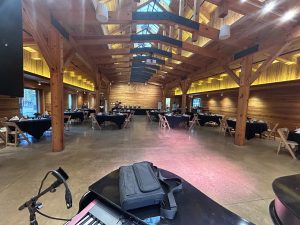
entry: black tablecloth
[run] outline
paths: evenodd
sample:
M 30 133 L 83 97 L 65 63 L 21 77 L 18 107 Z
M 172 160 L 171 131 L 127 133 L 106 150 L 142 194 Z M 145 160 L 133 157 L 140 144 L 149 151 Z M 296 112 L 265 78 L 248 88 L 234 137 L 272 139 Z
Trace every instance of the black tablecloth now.
M 176 202 L 178 206 L 178 210 L 174 220 L 170 220 L 162 224 L 175 225 L 254 225 L 253 223 L 249 222 L 223 207 L 198 190 L 186 181 L 181 178 L 183 183 L 183 190 L 175 195 Z M 109 174 L 90 186 L 89 190 L 93 192 L 97 196 L 107 199 L 120 206 L 119 183 L 119 169 Z M 140 209 L 129 211 L 139 218 L 143 220 L 147 218 L 156 217 L 160 215 L 159 206 L 148 206 Z M 179 177 L 167 171 L 161 170 L 162 174 L 166 177 Z
M 146 111 L 156 110 L 154 109 L 131 109 L 129 110 L 134 110 L 135 111 L 135 115 L 146 115 Z
M 120 129 L 121 129 L 123 124 L 124 124 L 126 117 L 126 115 L 98 115 L 97 114 L 96 119 L 100 125 L 106 121 L 114 122 L 119 128 Z
M 20 121 L 16 122 L 16 123 L 22 131 L 27 133 L 33 136 L 34 138 L 39 139 L 43 134 L 46 131 L 51 127 L 51 119 L 35 119 L 33 120 Z
M 247 140 L 249 140 L 255 137 L 255 134 L 260 134 L 260 135 L 264 132 L 268 130 L 268 125 L 265 123 L 251 122 L 247 122 L 246 125 L 246 135 L 245 135 Z M 236 121 L 231 120 L 227 120 L 228 126 L 234 128 L 236 127 Z
M 159 115 L 158 117 L 159 113 L 161 115 L 165 115 L 165 112 L 154 111 L 150 111 L 149 113 L 152 118 L 154 118 L 154 121 L 159 121 Z
M 67 116 L 71 116 L 71 119 L 80 119 L 81 121 L 81 123 L 84 119 L 84 113 L 82 112 L 64 112 L 64 115 Z
M 188 125 L 190 118 L 189 116 L 170 116 L 166 115 L 166 119 L 167 119 L 170 126 L 172 128 L 178 127 L 180 123 L 186 123 Z
M 82 111 L 87 112 L 88 112 L 88 116 L 90 116 L 91 113 L 96 113 L 96 110 L 94 109 L 85 109 Z
M 203 126 L 206 124 L 204 123 L 210 122 L 214 122 L 218 124 L 219 125 L 220 125 L 220 121 L 218 120 L 222 119 L 222 116 L 210 115 L 198 115 L 200 125 Z
M 296 133 L 295 131 L 291 131 L 290 133 L 289 131 L 288 139 L 289 141 L 293 141 L 298 143 L 298 145 L 299 143 L 298 148 L 296 152 L 297 155 L 300 155 L 300 134 Z

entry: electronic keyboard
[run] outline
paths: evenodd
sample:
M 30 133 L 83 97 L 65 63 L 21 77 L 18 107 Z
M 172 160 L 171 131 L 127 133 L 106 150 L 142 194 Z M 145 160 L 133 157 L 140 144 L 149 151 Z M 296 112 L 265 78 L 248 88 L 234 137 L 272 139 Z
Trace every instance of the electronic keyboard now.
M 137 218 L 122 210 L 114 206 L 107 203 L 105 203 L 97 199 L 95 199 L 90 203 L 74 217 L 73 217 L 71 221 L 68 222 L 64 225 L 144 225 L 145 223 Z

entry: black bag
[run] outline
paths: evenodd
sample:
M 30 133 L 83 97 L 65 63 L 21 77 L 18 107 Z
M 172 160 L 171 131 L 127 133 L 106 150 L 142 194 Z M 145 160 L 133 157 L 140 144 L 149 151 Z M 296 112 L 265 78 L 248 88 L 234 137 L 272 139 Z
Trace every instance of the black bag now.
M 146 162 L 141 162 L 128 166 L 124 166 L 120 167 L 119 176 L 119 181 L 120 199 L 121 207 L 126 210 L 130 210 L 152 205 L 161 205 L 161 216 L 162 216 L 168 219 L 173 219 L 177 211 L 177 207 L 175 199 L 173 193 L 182 190 L 182 183 L 180 179 L 176 178 L 166 178 L 162 176 L 158 168 L 154 167 L 152 163 Z

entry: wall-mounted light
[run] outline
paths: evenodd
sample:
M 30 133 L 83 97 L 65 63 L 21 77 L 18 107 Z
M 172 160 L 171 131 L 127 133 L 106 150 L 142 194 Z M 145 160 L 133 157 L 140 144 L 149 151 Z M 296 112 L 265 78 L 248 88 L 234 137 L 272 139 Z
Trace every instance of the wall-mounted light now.
M 41 82 L 38 82 L 38 85 L 41 86 Z
M 209 97 L 209 94 L 207 94 L 207 97 Z
M 223 91 L 221 94 L 221 97 L 223 97 L 224 93 L 223 95 Z
M 36 60 L 42 60 L 42 59 L 39 52 L 31 52 L 31 59 Z

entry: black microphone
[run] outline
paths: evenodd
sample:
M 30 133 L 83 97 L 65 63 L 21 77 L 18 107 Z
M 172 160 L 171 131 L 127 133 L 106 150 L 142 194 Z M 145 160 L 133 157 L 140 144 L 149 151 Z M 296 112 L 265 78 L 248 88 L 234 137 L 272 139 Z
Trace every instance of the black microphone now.
M 64 184 L 65 188 L 65 197 L 66 205 L 68 209 L 72 207 L 72 197 L 71 192 L 66 182 L 66 181 L 69 177 L 65 171 L 60 167 L 56 170 L 54 170 L 53 169 L 52 174 L 57 179 L 52 185 L 53 188 L 56 188 L 62 184 Z

